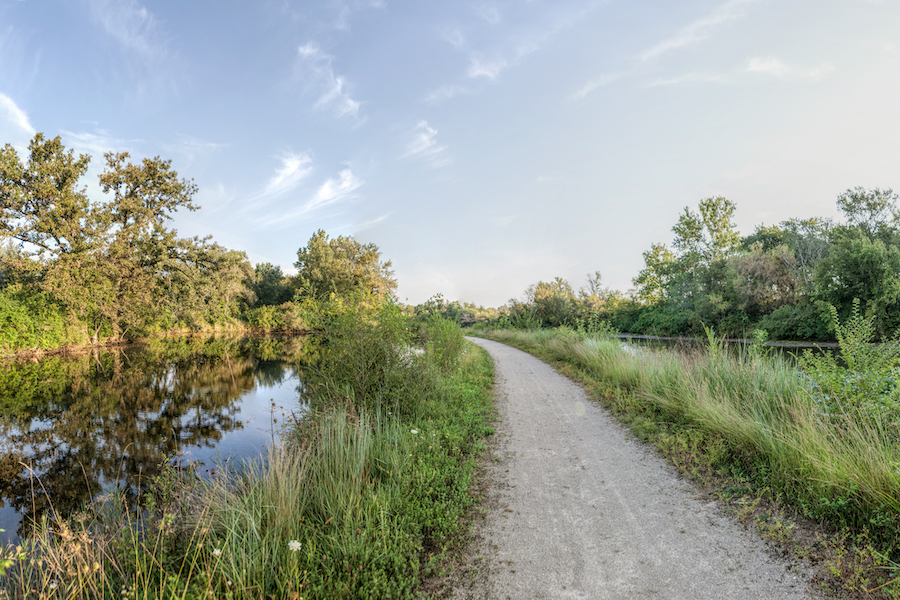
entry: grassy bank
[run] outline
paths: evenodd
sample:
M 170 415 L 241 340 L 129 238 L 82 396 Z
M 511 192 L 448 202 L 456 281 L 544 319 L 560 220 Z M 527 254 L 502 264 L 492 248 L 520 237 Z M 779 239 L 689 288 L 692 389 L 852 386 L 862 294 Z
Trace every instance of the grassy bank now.
M 824 584 L 858 597 L 900 597 L 897 582 L 900 545 L 900 480 L 897 431 L 891 419 L 868 418 L 825 411 L 807 377 L 784 363 L 759 356 L 734 357 L 713 345 L 711 351 L 688 354 L 629 350 L 615 339 L 582 335 L 566 328 L 531 332 L 504 330 L 488 331 L 485 336 L 522 348 L 552 363 L 579 380 L 643 439 L 653 442 L 684 471 L 694 476 L 769 538 L 785 543 L 797 555 L 819 557 L 828 575 Z M 826 535 L 815 539 L 800 523 L 810 523 Z
M 465 532 L 465 518 L 476 498 L 469 492 L 484 437 L 492 433 L 491 361 L 484 351 L 463 342 L 458 326 L 433 322 L 424 352 L 414 352 L 398 308 L 389 304 L 376 311 L 335 313 L 322 344 L 327 359 L 304 380 L 304 398 L 310 409 L 295 418 L 265 459 L 202 482 L 170 469 L 142 493 L 142 507 L 129 506 L 114 493 L 102 498 L 69 519 L 47 520 L 0 563 L 2 598 L 292 598 L 409 598 Z

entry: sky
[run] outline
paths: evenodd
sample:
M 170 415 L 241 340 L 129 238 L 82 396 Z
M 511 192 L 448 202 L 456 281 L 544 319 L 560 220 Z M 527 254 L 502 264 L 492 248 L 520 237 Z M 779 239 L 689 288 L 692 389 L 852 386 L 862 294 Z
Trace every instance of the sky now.
M 253 263 L 270 262 L 293 274 L 298 251 L 318 229 L 376 244 L 395 270 L 400 301 L 418 304 L 435 295 L 492 307 L 521 296 L 530 284 L 563 276 L 578 290 L 591 272 L 600 271 L 605 285 L 626 292 L 643 264 L 642 254 L 654 243 L 670 243 L 678 214 L 707 197 L 724 196 L 736 204 L 735 224 L 743 235 L 790 218 L 838 217 L 835 198 L 848 188 L 900 187 L 900 3 L 893 0 L 416 0 L 147 1 L 129 0 L 0 0 L 0 144 L 10 143 L 23 157 L 35 132 L 60 137 L 67 147 L 94 157 L 85 184 L 92 199 L 103 201 L 97 182 L 106 152 L 128 151 L 134 160 L 160 156 L 199 187 L 196 212 L 178 212 L 171 224 L 182 236 L 209 235 L 222 246 L 244 251 Z

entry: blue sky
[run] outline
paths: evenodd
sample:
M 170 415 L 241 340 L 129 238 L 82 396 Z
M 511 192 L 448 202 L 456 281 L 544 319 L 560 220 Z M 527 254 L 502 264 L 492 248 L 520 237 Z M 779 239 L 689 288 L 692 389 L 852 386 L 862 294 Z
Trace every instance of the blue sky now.
M 705 197 L 723 195 L 737 204 L 736 224 L 742 233 L 793 217 L 836 216 L 835 197 L 849 187 L 900 187 L 900 3 L 883 0 L 622 0 L 412 1 L 378 0 L 274 1 L 0 0 L 0 140 L 23 151 L 35 131 L 61 136 L 66 146 L 94 155 L 88 189 L 99 198 L 96 181 L 105 151 L 129 151 L 134 158 L 161 156 L 200 187 L 198 212 L 179 214 L 173 223 L 181 235 L 210 235 L 222 245 L 245 251 L 253 262 L 272 262 L 291 272 L 296 253 L 317 229 L 376 243 L 395 268 L 400 299 L 416 304 L 439 292 L 448 297 L 497 307 L 535 282 L 561 276 L 580 288 L 589 272 L 600 270 L 607 285 L 625 291 L 643 264 L 641 253 L 655 242 L 668 242 L 679 211 Z

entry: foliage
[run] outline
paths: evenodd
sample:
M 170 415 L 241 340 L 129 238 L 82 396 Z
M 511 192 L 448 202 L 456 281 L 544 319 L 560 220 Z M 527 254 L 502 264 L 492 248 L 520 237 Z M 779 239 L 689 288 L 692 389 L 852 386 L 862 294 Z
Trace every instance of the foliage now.
M 325 359 L 319 368 L 313 369 L 307 375 L 307 399 L 312 405 L 347 407 L 376 414 L 383 411 L 409 418 L 418 414 L 419 404 L 436 392 L 436 372 L 428 367 L 426 358 L 413 350 L 413 341 L 400 306 L 390 297 L 373 308 L 367 305 L 369 295 L 360 293 L 348 298 L 336 298 L 328 302 L 322 312 L 321 338 Z
M 458 323 L 435 314 L 428 321 L 425 329 L 426 349 L 426 354 L 431 363 L 435 365 L 441 372 L 446 373 L 452 372 L 456 369 L 464 348 L 465 342 L 462 331 Z
M 269 263 L 260 263 L 255 265 L 252 280 L 249 286 L 256 297 L 253 307 L 281 305 L 293 298 L 294 290 L 289 280 L 283 274 L 280 267 Z
M 322 230 L 318 230 L 310 239 L 305 247 L 300 248 L 297 253 L 298 259 L 294 266 L 299 270 L 295 280 L 298 292 L 301 296 L 322 300 L 328 299 L 332 294 L 342 297 L 360 292 L 378 297 L 388 297 L 396 288 L 397 282 L 393 277 L 390 261 L 382 262 L 379 249 L 374 243 L 362 244 L 351 237 L 339 236 L 333 240 Z
M 128 153 L 106 153 L 104 170 L 100 177 L 100 188 L 108 200 L 90 201 L 80 183 L 91 158 L 65 149 L 59 138 L 47 139 L 38 132 L 31 141 L 26 163 L 8 143 L 0 153 L 0 232 L 20 246 L 1 255 L 3 280 L 24 285 L 31 294 L 46 294 L 89 329 L 93 342 L 105 335 L 114 338 L 140 336 L 160 329 L 228 322 L 245 306 L 250 297 L 243 283 L 249 268 L 245 255 L 198 238 L 181 239 L 165 224 L 178 209 L 196 210 L 192 200 L 198 189 L 191 181 L 180 178 L 168 160 L 146 158 L 137 164 L 130 162 Z
M 83 343 L 87 340 L 86 332 L 69 318 L 63 306 L 47 294 L 23 288 L 20 284 L 0 288 L 0 353 L 14 353 L 31 349 L 63 346 Z
M 860 303 L 858 299 L 853 302 L 851 316 L 841 324 L 835 308 L 830 306 L 832 322 L 840 347 L 840 358 L 831 353 L 817 353 L 807 350 L 800 358 L 800 366 L 808 373 L 815 385 L 811 392 L 814 400 L 825 413 L 847 417 L 855 421 L 870 420 L 887 425 L 900 420 L 900 342 L 896 338 L 880 344 L 872 343 L 875 333 L 875 317 L 871 314 L 864 316 L 860 313 Z

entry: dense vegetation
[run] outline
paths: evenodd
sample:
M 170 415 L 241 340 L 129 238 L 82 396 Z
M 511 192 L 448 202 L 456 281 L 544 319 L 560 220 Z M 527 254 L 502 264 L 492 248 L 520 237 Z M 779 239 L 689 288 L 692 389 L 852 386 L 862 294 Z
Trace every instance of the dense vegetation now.
M 158 157 L 132 164 L 127 153 L 107 153 L 99 184 L 107 199 L 89 198 L 83 182 L 91 157 L 65 149 L 59 138 L 47 139 L 40 132 L 31 140 L 25 162 L 8 143 L 0 152 L 0 354 L 137 338 L 180 329 L 238 328 L 304 330 L 317 318 L 318 302 L 359 290 L 378 300 L 397 288 L 389 262 L 382 261 L 377 247 L 342 236 L 332 239 L 320 230 L 298 251 L 297 276 L 288 277 L 277 267 L 266 262 L 252 266 L 243 252 L 227 249 L 206 238 L 181 238 L 167 224 L 173 213 L 181 209 L 197 210 L 192 198 L 198 190 L 192 181 L 180 178 L 169 162 Z
M 633 280 L 635 287 L 626 294 L 603 287 L 599 271 L 591 275 L 577 294 L 569 282 L 559 277 L 530 286 L 522 299 L 512 299 L 494 316 L 483 309 L 466 311 L 460 322 L 529 329 L 565 325 L 596 330 L 601 322 L 621 332 L 677 336 L 703 336 L 707 328 L 734 337 L 764 336 L 772 339 L 835 340 L 830 307 L 842 318 L 850 316 L 856 298 L 863 313 L 873 316 L 877 337 L 887 338 L 900 327 L 900 210 L 897 206 L 898 196 L 890 190 L 854 188 L 839 195 L 836 204 L 846 219 L 840 224 L 823 218 L 791 219 L 774 226 L 758 225 L 752 234 L 741 237 L 732 220 L 737 205 L 721 196 L 701 200 L 696 212 L 686 207 L 673 228 L 674 238 L 670 246 L 655 244 L 643 254 L 645 266 Z

